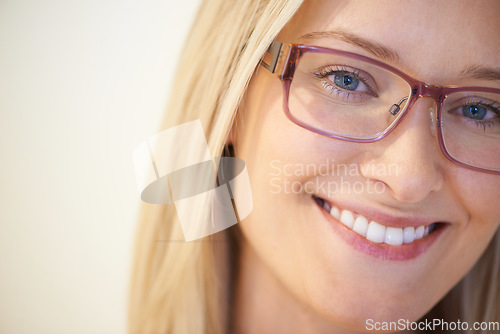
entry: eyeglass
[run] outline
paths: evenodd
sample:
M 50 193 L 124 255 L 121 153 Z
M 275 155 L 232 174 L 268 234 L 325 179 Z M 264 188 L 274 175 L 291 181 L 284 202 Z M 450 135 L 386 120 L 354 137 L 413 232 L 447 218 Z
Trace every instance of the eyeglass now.
M 379 141 L 392 132 L 419 98 L 430 97 L 436 101 L 437 109 L 435 118 L 439 143 L 442 153 L 451 161 L 463 167 L 481 172 L 500 175 L 500 89 L 485 87 L 432 86 L 410 77 L 396 68 L 377 60 L 364 56 L 344 51 L 320 47 L 283 43 L 274 40 L 261 63 L 265 68 L 279 77 L 282 82 L 284 90 L 284 112 L 292 122 L 315 133 L 332 138 L 353 142 L 366 143 Z

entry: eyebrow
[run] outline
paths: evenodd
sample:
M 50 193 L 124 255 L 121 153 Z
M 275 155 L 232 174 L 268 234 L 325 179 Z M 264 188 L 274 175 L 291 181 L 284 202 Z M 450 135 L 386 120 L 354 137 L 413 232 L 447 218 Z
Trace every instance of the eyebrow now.
M 361 48 L 379 58 L 389 62 L 396 63 L 400 62 L 400 56 L 395 50 L 354 34 L 340 30 L 333 31 L 324 31 L 307 33 L 299 38 L 299 41 L 306 40 L 313 40 L 329 38 L 337 39 Z M 466 78 L 487 80 L 494 81 L 500 81 L 500 70 L 476 65 L 466 66 L 461 75 Z
M 298 41 L 305 40 L 313 40 L 327 38 L 333 38 L 341 40 L 345 42 L 359 47 L 369 52 L 377 57 L 390 62 L 397 63 L 400 58 L 397 52 L 390 48 L 384 46 L 380 44 L 361 37 L 354 34 L 339 30 L 334 31 L 330 31 L 314 32 L 308 33 L 300 37 Z
M 500 71 L 495 69 L 481 66 L 477 65 L 472 65 L 474 66 L 470 66 L 466 67 L 462 73 L 463 76 L 467 78 L 482 79 L 494 81 L 500 81 Z

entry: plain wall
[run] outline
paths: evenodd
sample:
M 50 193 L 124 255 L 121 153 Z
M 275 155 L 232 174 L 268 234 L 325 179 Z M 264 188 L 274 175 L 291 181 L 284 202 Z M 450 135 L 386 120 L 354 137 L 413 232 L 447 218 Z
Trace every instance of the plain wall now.
M 175 65 L 199 1 L 140 0 L 0 0 L 0 261 L 0 334 L 71 333 L 124 333 L 126 329 L 126 306 L 133 237 L 140 199 L 135 180 L 132 158 L 134 148 L 150 136 L 160 131 L 159 121 L 164 113 Z

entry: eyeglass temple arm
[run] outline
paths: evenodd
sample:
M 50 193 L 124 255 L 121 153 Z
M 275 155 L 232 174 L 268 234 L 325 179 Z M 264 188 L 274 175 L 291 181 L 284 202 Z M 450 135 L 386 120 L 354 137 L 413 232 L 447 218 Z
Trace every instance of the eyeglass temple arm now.
M 272 73 L 275 73 L 276 68 L 280 57 L 280 53 L 282 48 L 282 43 L 275 40 L 274 40 L 266 52 L 266 54 L 261 61 L 261 65 L 265 68 Z M 267 63 L 266 61 L 269 57 L 269 54 L 271 58 Z

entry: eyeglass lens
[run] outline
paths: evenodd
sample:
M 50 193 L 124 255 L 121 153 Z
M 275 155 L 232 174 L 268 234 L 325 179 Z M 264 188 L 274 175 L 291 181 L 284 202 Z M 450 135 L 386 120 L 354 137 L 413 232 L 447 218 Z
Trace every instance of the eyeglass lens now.
M 288 105 L 290 114 L 301 123 L 334 135 L 354 139 L 368 139 L 377 137 L 393 125 L 404 113 L 411 96 L 411 87 L 407 81 L 390 71 L 368 62 L 342 55 L 323 53 L 308 52 L 303 55 L 296 68 L 290 88 Z M 443 141 L 448 152 L 456 160 L 472 166 L 494 170 L 500 170 L 500 94 L 469 91 L 450 94 L 444 101 L 441 114 Z

